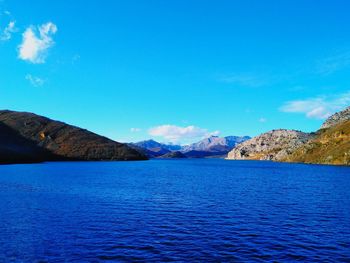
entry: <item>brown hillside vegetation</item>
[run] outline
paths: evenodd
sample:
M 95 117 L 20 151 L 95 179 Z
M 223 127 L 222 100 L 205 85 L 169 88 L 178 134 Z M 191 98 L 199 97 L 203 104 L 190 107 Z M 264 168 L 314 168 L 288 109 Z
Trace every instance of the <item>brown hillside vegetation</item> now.
M 321 129 L 317 132 L 315 137 L 304 145 L 301 146 L 297 149 L 291 154 L 281 161 L 294 162 L 313 163 L 322 164 L 345 165 L 350 165 L 350 121 L 346 121 L 339 124 L 326 129 Z
M 148 159 L 144 155 L 122 143 L 119 143 L 81 128 L 70 125 L 31 113 L 4 110 L 0 112 L 0 132 L 0 163 L 8 163 L 40 161 L 73 160 L 86 160 L 90 161 L 107 160 L 143 160 Z

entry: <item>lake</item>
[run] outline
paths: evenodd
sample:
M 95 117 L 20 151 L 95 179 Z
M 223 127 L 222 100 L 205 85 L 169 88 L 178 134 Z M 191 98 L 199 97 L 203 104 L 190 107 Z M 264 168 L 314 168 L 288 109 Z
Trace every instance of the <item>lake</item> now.
M 293 262 L 297 261 L 338 262 L 350 262 L 350 167 L 341 167 L 250 161 L 229 161 L 217 159 L 187 159 L 183 160 L 157 160 L 134 162 L 70 162 L 0 166 L 0 262 L 62 262 L 145 261 L 150 262 L 161 261 L 244 262 L 248 261 L 265 262 Z

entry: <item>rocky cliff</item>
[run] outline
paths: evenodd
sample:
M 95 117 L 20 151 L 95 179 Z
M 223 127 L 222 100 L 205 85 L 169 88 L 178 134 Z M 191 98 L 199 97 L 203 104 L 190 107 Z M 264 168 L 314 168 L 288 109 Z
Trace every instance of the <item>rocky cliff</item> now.
M 350 120 L 350 107 L 347 107 L 345 110 L 338 112 L 332 115 L 322 124 L 321 129 L 324 129 L 332 127 L 337 125 L 343 122 Z
M 124 144 L 116 142 L 83 129 L 57 121 L 30 113 L 4 110 L 6 111 L 0 111 L 1 136 L 0 147 L 0 156 L 6 163 L 5 159 L 13 159 L 15 163 L 17 159 L 23 162 L 35 160 L 42 161 L 65 160 L 142 160 L 147 159 L 144 155 Z
M 273 130 L 262 134 L 249 140 L 242 143 L 235 147 L 228 155 L 227 159 L 246 160 L 244 159 L 253 160 L 272 160 L 276 161 L 280 160 L 293 153 L 293 151 L 299 147 L 307 142 L 312 136 L 311 134 L 302 132 L 301 131 L 280 129 L 278 130 Z
M 241 144 L 234 148 L 228 155 L 228 159 L 239 159 L 268 160 L 288 162 L 294 162 L 339 165 L 350 165 L 350 106 L 344 110 L 336 113 L 331 116 L 326 120 L 318 131 L 310 134 L 292 130 L 276 130 L 265 133 Z

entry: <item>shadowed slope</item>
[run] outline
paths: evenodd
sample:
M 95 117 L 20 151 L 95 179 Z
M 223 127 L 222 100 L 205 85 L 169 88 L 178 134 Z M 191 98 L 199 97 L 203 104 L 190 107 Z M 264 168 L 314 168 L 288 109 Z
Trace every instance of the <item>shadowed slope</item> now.
M 59 160 L 63 159 L 72 160 L 143 160 L 147 159 L 144 155 L 133 149 L 123 144 L 116 142 L 83 129 L 30 113 L 9 111 L 0 111 L 0 123 L 16 132 L 19 137 L 28 141 L 38 148 L 45 152 L 40 154 L 44 160 Z M 18 145 L 21 145 L 20 140 L 18 138 Z
M 39 147 L 33 142 L 22 137 L 16 131 L 1 123 L 0 124 L 0 164 L 19 163 L 27 163 L 40 162 L 46 159 L 54 159 L 54 156 L 49 152 Z

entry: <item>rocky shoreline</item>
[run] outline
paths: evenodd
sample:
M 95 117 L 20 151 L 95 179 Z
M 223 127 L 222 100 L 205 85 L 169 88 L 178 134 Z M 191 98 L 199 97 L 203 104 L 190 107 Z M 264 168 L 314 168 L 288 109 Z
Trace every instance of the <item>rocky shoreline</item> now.
M 274 130 L 260 135 L 238 145 L 228 154 L 227 159 L 232 160 L 268 160 L 284 162 L 295 162 L 319 164 L 350 165 L 350 106 L 344 110 L 336 113 L 329 117 L 322 125 L 319 130 L 313 133 L 304 133 L 300 131 L 290 130 Z

